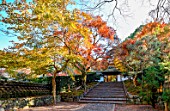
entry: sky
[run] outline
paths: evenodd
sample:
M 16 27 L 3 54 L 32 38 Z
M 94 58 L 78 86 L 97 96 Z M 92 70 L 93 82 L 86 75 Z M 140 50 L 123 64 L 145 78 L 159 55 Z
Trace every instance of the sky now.
M 122 11 L 122 15 L 121 16 L 118 10 L 116 10 L 114 16 L 116 20 L 116 21 L 113 19 L 109 19 L 108 24 L 114 28 L 116 30 L 118 37 L 122 39 L 123 40 L 127 37 L 132 33 L 134 32 L 136 28 L 137 28 L 141 25 L 143 25 L 151 21 L 151 18 L 149 16 L 149 11 L 154 9 L 156 5 L 158 0 L 149 0 L 151 1 L 149 4 L 148 0 L 119 0 L 120 2 L 118 2 L 118 7 L 120 7 L 125 11 Z M 115 2 L 112 3 L 106 4 L 106 6 L 102 9 L 103 13 L 101 11 L 101 14 L 105 20 L 107 20 L 107 16 L 104 15 L 109 15 L 115 5 Z M 124 2 L 120 3 L 122 2 L 120 1 L 128 1 L 128 5 L 124 5 Z
M 17 38 L 15 37 L 9 36 L 11 37 L 6 37 L 8 36 L 0 31 L 0 50 L 3 50 L 5 48 L 9 48 L 7 47 L 12 45 L 11 41 L 10 43 L 9 41 L 15 40 L 13 41 L 17 41 Z M 0 28 L 3 29 L 7 29 L 7 26 L 3 24 L 0 22 Z M 0 14 L 4 15 L 2 16 L 7 15 L 2 11 L 0 10 Z M 5 0 L 8 2 L 15 1 L 13 0 Z M 0 0 L 0 5 L 2 2 L 2 0 Z
M 131 16 L 127 17 L 125 14 L 125 17 L 121 16 L 118 11 L 114 13 L 116 14 L 115 15 L 116 21 L 112 20 L 114 19 L 109 19 L 108 24 L 108 25 L 112 26 L 116 30 L 118 37 L 119 37 L 123 40 L 127 37 L 132 33 L 134 32 L 134 30 L 142 24 L 144 24 L 148 22 L 147 19 L 149 18 L 148 15 L 149 11 L 154 8 L 157 2 L 157 0 L 153 0 L 155 1 L 151 5 L 144 0 L 144 3 L 142 4 L 141 0 L 128 0 L 128 12 L 127 14 Z M 2 48 L 7 48 L 7 47 L 12 44 L 8 42 L 12 40 L 16 41 L 18 39 L 14 37 L 6 37 L 6 35 L 0 32 L 0 50 L 4 49 Z M 106 15 L 114 8 L 112 7 L 116 4 L 113 3 L 113 4 L 110 3 L 102 9 L 103 14 L 103 19 L 107 20 L 105 19 L 107 18 Z M 2 25 L 0 25 L 1 28 L 6 28 L 6 26 Z M 0 4 L 1 2 L 3 0 L 0 0 Z M 98 13 L 96 12 L 95 14 L 97 15 Z M 6 1 L 10 1 L 12 0 L 8 0 Z M 122 5 L 121 3 L 118 5 Z
M 158 0 L 156 0 L 151 4 L 155 6 L 151 6 L 149 3 L 143 3 L 143 4 L 140 2 L 138 2 L 143 0 L 129 0 L 129 6 L 131 15 L 130 17 L 126 17 L 124 18 L 118 19 L 117 32 L 118 36 L 122 39 L 124 39 L 129 36 L 129 35 L 135 31 L 135 29 L 139 27 L 140 25 L 145 24 L 149 22 L 150 22 L 151 18 L 148 15 L 149 11 L 153 9 L 154 9 L 157 2 L 156 1 Z

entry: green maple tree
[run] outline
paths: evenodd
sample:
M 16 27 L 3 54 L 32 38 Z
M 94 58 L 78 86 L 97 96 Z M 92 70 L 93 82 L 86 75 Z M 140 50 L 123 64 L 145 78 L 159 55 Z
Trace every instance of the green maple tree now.
M 58 73 L 64 71 L 68 72 L 67 67 L 73 68 L 71 64 L 72 62 L 79 61 L 80 57 L 74 54 L 72 49 L 67 45 L 70 43 L 69 40 L 76 40 L 76 37 L 70 36 L 73 34 L 79 33 L 85 36 L 87 36 L 88 29 L 81 28 L 77 27 L 80 25 L 79 20 L 82 19 L 79 15 L 80 11 L 76 10 L 71 11 L 67 10 L 67 6 L 73 3 L 68 0 L 63 0 L 57 1 L 53 0 L 49 1 L 39 0 L 40 1 L 35 1 L 28 3 L 23 1 L 15 3 L 9 3 L 1 7 L 6 12 L 7 16 L 1 16 L 2 23 L 8 24 L 9 28 L 19 35 L 17 36 L 20 43 L 14 43 L 13 50 L 9 50 L 8 52 L 11 52 L 11 56 L 5 55 L 1 58 L 6 61 L 4 63 L 8 71 L 14 71 L 20 68 L 26 68 L 31 69 L 31 75 L 45 74 L 48 73 L 48 69 L 52 67 L 53 71 L 53 75 L 52 82 L 53 89 L 54 105 L 56 102 L 56 84 L 55 79 Z M 9 61 L 12 59 L 12 62 Z M 76 43 L 73 44 L 76 45 Z

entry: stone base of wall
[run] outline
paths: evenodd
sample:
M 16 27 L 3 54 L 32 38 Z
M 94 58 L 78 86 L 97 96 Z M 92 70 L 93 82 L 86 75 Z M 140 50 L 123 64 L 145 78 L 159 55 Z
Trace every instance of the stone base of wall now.
M 25 108 L 39 106 L 48 105 L 53 104 L 53 99 L 52 95 L 47 95 L 45 96 L 32 97 L 22 98 L 12 98 L 5 100 L 0 100 L 0 108 L 2 111 L 5 110 L 16 110 L 21 108 Z

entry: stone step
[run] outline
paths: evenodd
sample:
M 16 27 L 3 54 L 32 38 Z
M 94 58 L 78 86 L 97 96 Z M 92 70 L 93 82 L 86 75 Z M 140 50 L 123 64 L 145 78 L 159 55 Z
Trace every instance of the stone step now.
M 98 85 L 99 86 L 123 86 L 123 84 L 122 83 L 114 84 L 116 83 L 112 83 L 106 84 L 108 83 L 103 83 Z
M 99 92 L 105 93 L 109 93 L 107 92 L 114 93 L 124 93 L 124 91 L 120 91 L 110 90 L 92 90 L 88 92 L 93 92 L 93 93 L 97 92 L 101 93 Z
M 117 86 L 119 87 L 111 86 L 99 86 L 96 88 L 122 88 L 124 86 Z
M 111 95 L 101 95 L 103 96 L 99 95 L 86 95 L 83 97 L 96 98 L 101 98 L 99 97 L 104 98 L 125 98 L 127 96 L 123 95 L 115 95 L 109 96 Z
M 86 97 L 81 100 L 87 100 L 100 101 L 126 101 L 126 98 L 90 98 Z
M 93 93 L 91 92 L 86 95 L 93 96 L 97 95 L 98 97 L 98 95 L 101 96 L 119 96 L 117 95 L 121 96 L 124 96 L 126 94 L 122 93 L 109 93 L 105 94 L 101 93 Z
M 80 99 L 80 102 L 89 103 L 103 103 L 118 104 L 126 104 L 126 98 L 122 82 L 111 82 L 107 83 L 101 83 L 96 86 L 85 95 L 84 96 L 84 97 Z
M 111 92 L 120 93 L 124 93 L 124 90 L 120 89 L 122 90 L 102 90 L 98 89 L 94 89 L 90 91 L 93 92 Z
M 126 94 L 124 92 L 120 92 L 116 91 L 118 92 L 110 91 L 97 91 L 91 90 L 93 91 L 89 91 L 87 94 L 91 93 L 98 94 L 96 93 L 105 94 Z
M 122 82 L 101 82 L 101 84 L 122 84 Z
M 124 87 L 106 87 L 102 86 L 104 87 L 96 87 L 93 89 L 103 89 L 101 88 L 106 89 L 122 89 Z
M 104 86 L 98 86 L 98 88 L 104 87 L 105 88 L 119 88 L 124 86 L 120 85 L 122 86 L 108 86 L 102 85 Z
M 81 100 L 78 102 L 83 103 L 101 103 L 114 104 L 126 104 L 126 101 L 96 101 L 88 100 L 90 101 L 85 100 Z
M 94 88 L 94 90 L 112 90 L 119 91 L 119 90 L 123 91 L 123 89 L 121 88 Z
M 111 83 L 113 84 L 100 84 L 97 86 L 101 87 L 99 86 L 104 86 L 108 87 L 112 86 L 119 87 L 124 85 L 122 84 L 117 84 Z
M 111 83 L 113 84 L 100 84 L 97 86 L 107 86 L 105 87 L 109 86 L 108 87 L 112 86 L 119 87 L 124 85 L 122 84 L 117 84 Z

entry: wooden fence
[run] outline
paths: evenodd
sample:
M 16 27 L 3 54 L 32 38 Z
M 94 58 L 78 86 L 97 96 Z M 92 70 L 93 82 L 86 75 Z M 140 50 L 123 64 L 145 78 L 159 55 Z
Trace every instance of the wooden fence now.
M 22 82 L 6 81 L 1 81 L 0 79 L 0 99 L 11 98 L 27 97 L 31 96 L 46 95 L 52 94 L 51 93 L 51 86 L 46 84 L 38 84 L 32 83 Z

